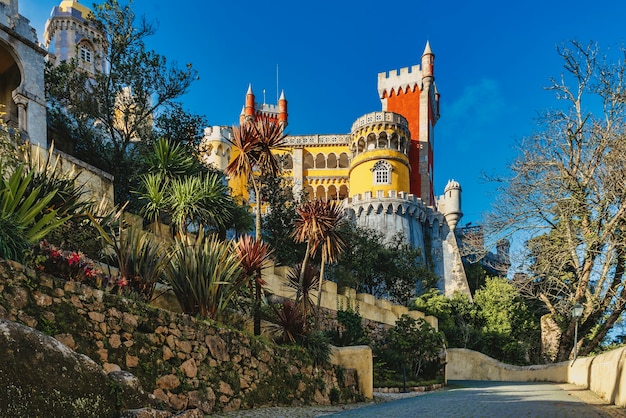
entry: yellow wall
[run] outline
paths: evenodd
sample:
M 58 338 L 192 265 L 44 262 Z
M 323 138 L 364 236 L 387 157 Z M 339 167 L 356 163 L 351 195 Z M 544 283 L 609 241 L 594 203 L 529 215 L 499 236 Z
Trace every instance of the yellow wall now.
M 351 196 L 371 191 L 375 197 L 377 190 L 384 190 L 386 195 L 388 190 L 404 191 L 408 193 L 410 188 L 408 158 L 400 152 L 386 149 L 379 149 L 360 154 L 351 162 L 350 181 Z M 388 184 L 374 184 L 372 170 L 375 164 L 380 160 L 384 160 L 392 166 L 391 177 L 391 182 Z

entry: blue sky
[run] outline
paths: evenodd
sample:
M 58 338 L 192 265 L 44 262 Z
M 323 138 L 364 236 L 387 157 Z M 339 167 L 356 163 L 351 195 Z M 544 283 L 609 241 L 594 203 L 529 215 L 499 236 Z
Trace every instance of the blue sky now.
M 464 217 L 460 224 L 479 222 L 483 213 L 489 210 L 493 187 L 481 181 L 481 173 L 502 173 L 514 156 L 513 149 L 517 141 L 534 132 L 537 112 L 557 104 L 551 93 L 544 90 L 551 77 L 560 77 L 563 67 L 554 47 L 570 40 L 595 41 L 605 50 L 620 47 L 626 38 L 626 2 L 620 0 L 591 2 L 578 0 L 505 2 L 499 1 L 443 1 L 397 0 L 393 2 L 322 0 L 311 2 L 279 0 L 273 2 L 196 0 L 134 0 L 136 14 L 158 23 L 157 34 L 147 39 L 148 46 L 180 65 L 191 62 L 201 77 L 182 100 L 187 110 L 205 115 L 210 125 L 230 125 L 237 123 L 248 84 L 252 84 L 257 100 L 261 100 L 265 88 L 268 103 L 276 103 L 276 68 L 278 64 L 278 89 L 284 89 L 289 103 L 289 132 L 293 134 L 348 133 L 353 121 L 361 115 L 382 108 L 377 93 L 377 73 L 418 64 L 427 39 L 435 55 L 435 78 L 441 97 L 441 117 L 436 127 L 435 160 L 435 193 L 441 194 L 447 181 L 453 178 L 462 184 Z M 41 39 L 45 22 L 51 10 L 61 0 L 20 0 L 20 14 L 29 18 Z

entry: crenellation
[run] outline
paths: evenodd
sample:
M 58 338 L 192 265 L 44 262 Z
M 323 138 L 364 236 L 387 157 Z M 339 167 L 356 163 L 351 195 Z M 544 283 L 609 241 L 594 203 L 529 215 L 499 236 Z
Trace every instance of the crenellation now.
M 390 96 L 394 91 L 397 95 L 401 89 L 404 91 L 408 89 L 412 90 L 416 87 L 421 86 L 422 78 L 422 72 L 420 64 L 409 67 L 404 67 L 397 70 L 392 70 L 388 72 L 382 72 L 378 74 L 378 87 L 379 97 Z

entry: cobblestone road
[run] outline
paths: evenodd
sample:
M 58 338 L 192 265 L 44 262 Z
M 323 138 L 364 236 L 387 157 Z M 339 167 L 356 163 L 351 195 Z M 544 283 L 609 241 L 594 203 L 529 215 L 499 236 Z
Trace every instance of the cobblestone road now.
M 375 395 L 377 402 L 353 405 L 298 407 L 276 407 L 226 413 L 218 416 L 269 418 L 281 417 L 296 418 L 328 417 L 393 418 L 417 417 L 422 418 L 478 418 L 495 417 L 516 418 L 520 417 L 531 418 L 626 418 L 626 409 L 605 405 L 598 396 L 589 391 L 570 385 L 543 383 L 482 382 L 476 381 L 452 381 L 445 389 L 436 391 L 417 394 Z
M 537 418 L 570 417 L 591 418 L 622 417 L 626 416 L 621 408 L 602 406 L 597 398 L 587 392 L 578 394 L 575 387 L 546 383 L 476 382 L 455 381 L 450 383 L 446 390 L 438 391 L 414 397 L 333 414 L 328 416 L 345 417 L 373 418 L 392 417 L 430 417 L 437 418 L 452 417 L 456 418 L 467 417 L 532 417 Z

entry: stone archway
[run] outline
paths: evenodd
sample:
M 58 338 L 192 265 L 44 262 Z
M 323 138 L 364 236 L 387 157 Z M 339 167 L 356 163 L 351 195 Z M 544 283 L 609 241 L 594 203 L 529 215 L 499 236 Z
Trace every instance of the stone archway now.
M 13 99 L 13 93 L 20 85 L 22 81 L 22 77 L 18 63 L 11 49 L 4 43 L 0 42 L 0 113 L 4 113 L 2 119 L 6 122 L 8 126 L 15 129 L 19 129 L 19 121 L 18 108 Z

